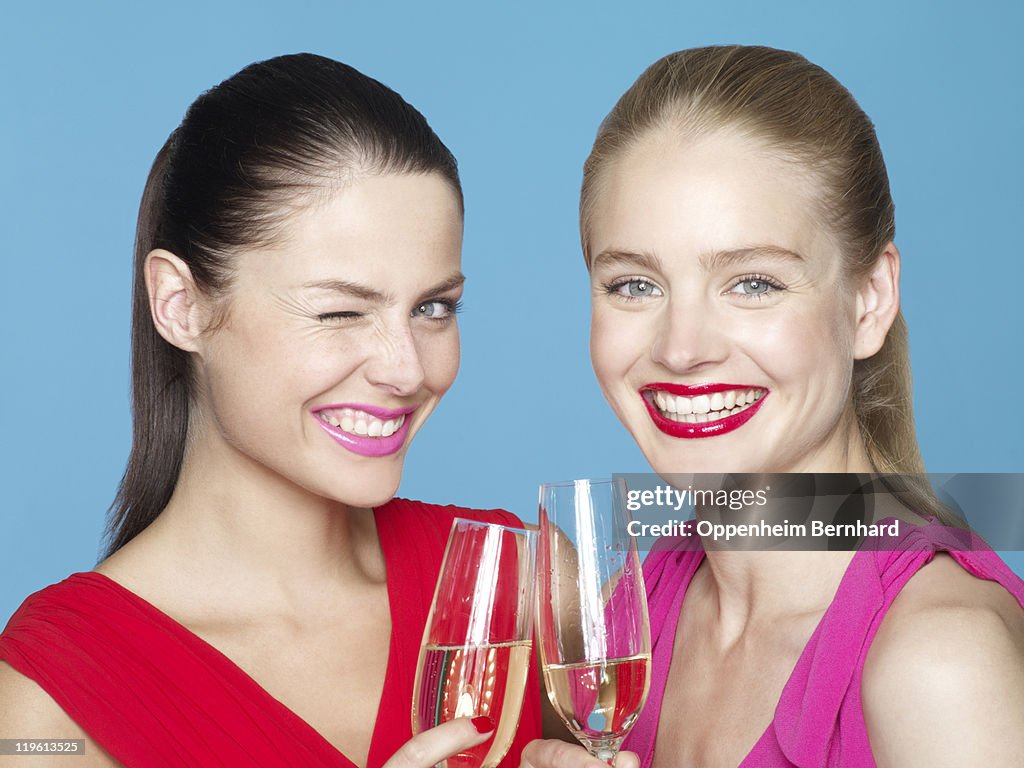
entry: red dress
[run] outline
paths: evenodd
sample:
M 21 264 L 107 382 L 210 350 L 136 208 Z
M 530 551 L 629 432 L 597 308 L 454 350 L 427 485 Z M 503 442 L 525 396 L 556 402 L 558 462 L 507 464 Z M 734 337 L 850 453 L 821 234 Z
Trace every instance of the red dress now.
M 15 613 L 0 638 L 0 659 L 39 684 L 94 740 L 125 766 L 183 766 L 288 766 L 353 768 L 355 764 L 220 652 L 155 607 L 100 573 L 78 573 L 29 597 Z M 395 499 L 374 511 L 385 563 L 392 629 L 386 675 L 368 757 L 368 767 L 383 765 L 411 736 L 411 704 L 419 648 L 452 519 L 462 517 L 520 527 L 517 517 L 504 511 L 477 511 Z M 502 766 L 518 766 L 523 746 L 541 734 L 537 669 L 530 669 L 518 734 Z

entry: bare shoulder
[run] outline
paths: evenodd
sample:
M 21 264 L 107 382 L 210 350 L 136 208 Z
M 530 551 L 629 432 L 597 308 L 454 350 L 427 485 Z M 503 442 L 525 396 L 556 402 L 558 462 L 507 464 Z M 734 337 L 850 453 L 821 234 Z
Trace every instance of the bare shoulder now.
M 0 662 L 0 738 L 38 737 L 81 738 L 82 730 L 53 700 L 36 682 L 18 672 L 5 662 Z
M 1000 584 L 973 577 L 947 555 L 940 555 L 914 575 L 897 597 L 881 625 L 868 653 L 862 684 L 863 709 L 873 752 L 879 768 L 947 764 L 1005 766 L 1024 765 L 1024 628 L 1024 610 Z
M 76 768 L 106 768 L 120 765 L 89 737 L 86 733 L 37 683 L 18 672 L 6 663 L 0 660 L 0 739 L 85 740 L 84 755 L 76 755 L 73 764 Z M 39 763 L 33 758 L 18 755 L 8 756 L 0 755 L 0 768 L 25 766 Z M 52 755 L 45 758 L 48 765 L 58 761 Z

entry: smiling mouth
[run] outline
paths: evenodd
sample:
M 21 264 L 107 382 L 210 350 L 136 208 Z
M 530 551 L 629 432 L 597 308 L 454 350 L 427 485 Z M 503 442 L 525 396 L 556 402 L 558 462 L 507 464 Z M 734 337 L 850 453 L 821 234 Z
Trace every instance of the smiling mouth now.
M 336 409 L 324 409 L 317 412 L 315 416 L 325 423 L 337 428 L 349 434 L 362 437 L 381 438 L 390 437 L 400 430 L 405 421 L 408 414 L 402 414 L 390 419 L 383 419 L 364 411 L 347 407 Z
M 721 383 L 687 385 L 672 383 L 652 383 L 643 387 L 638 391 L 655 427 L 663 433 L 674 438 L 708 438 L 727 434 L 738 429 L 752 419 L 765 403 L 770 392 L 767 388 Z
M 765 396 L 767 390 L 755 387 L 729 389 L 693 396 L 675 395 L 662 390 L 646 389 L 642 393 L 644 398 L 663 418 L 682 424 L 703 424 L 716 422 L 741 413 L 751 408 Z

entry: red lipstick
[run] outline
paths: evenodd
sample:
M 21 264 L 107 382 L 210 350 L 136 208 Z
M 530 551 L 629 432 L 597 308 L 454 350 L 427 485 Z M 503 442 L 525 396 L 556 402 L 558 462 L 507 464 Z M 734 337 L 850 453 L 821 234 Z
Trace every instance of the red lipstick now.
M 699 438 L 716 436 L 728 433 L 737 429 L 751 419 L 767 398 L 769 391 L 760 386 L 740 385 L 721 383 L 694 385 L 684 385 L 672 383 L 651 383 L 640 389 L 639 393 L 655 425 L 663 432 L 673 437 L 684 438 Z M 759 399 L 736 414 L 705 423 L 692 423 L 675 421 L 662 415 L 656 404 L 654 394 L 659 391 L 678 396 L 693 397 L 731 390 L 748 391 L 752 389 L 763 393 Z

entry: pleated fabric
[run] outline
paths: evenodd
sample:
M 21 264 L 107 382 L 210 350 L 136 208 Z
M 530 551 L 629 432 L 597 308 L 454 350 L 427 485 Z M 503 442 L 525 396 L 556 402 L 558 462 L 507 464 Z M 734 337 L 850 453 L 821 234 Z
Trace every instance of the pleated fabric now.
M 835 596 L 803 650 L 781 694 L 772 721 L 739 768 L 872 768 L 875 764 L 863 715 L 861 688 L 864 664 L 872 641 L 890 606 L 908 580 L 940 552 L 946 552 L 973 576 L 1002 584 L 1024 608 L 1024 583 L 979 537 L 932 522 L 922 527 L 901 523 L 902 539 L 883 550 L 864 548 L 854 554 Z M 659 541 L 644 563 L 652 637 L 652 680 L 647 704 L 623 747 L 640 753 L 642 768 L 650 768 L 654 759 L 657 731 L 678 621 L 686 591 L 704 556 L 697 534 Z
M 12 617 L 0 638 L 0 659 L 39 684 L 97 743 L 124 765 L 193 768 L 200 766 L 293 766 L 354 768 L 355 764 L 224 655 L 151 604 L 100 573 L 80 572 L 29 597 Z M 499 510 L 482 511 L 396 499 L 374 511 L 386 566 L 392 630 L 386 676 L 367 765 L 380 766 L 411 737 L 411 706 L 419 649 L 452 520 L 458 517 L 521 527 L 515 515 Z M 539 687 L 535 663 L 530 670 L 518 735 L 502 766 L 516 768 L 523 745 L 540 735 Z

